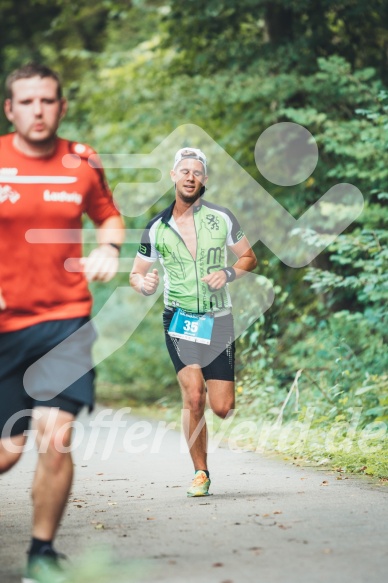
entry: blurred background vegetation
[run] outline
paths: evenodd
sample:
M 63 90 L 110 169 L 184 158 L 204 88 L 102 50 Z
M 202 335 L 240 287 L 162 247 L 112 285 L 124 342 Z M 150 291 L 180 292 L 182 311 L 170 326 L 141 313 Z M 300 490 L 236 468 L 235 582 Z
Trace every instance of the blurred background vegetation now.
M 319 0 L 185 0 L 99 0 L 26 0 L 18 4 L 17 12 L 14 0 L 2 0 L 0 7 L 0 78 L 27 60 L 43 61 L 60 72 L 71 109 L 61 128 L 61 136 L 90 143 L 100 153 L 148 153 L 182 123 L 198 124 L 296 217 L 337 182 L 351 182 L 365 195 L 365 209 L 358 219 L 307 268 L 291 269 L 280 262 L 262 243 L 254 245 L 259 261 L 257 271 L 272 281 L 276 294 L 272 308 L 250 327 L 238 341 L 237 372 L 237 408 L 258 419 L 276 419 L 298 370 L 303 369 L 299 382 L 298 412 L 287 406 L 283 419 L 299 418 L 307 407 L 315 407 L 314 425 L 325 428 L 348 419 L 355 410 L 362 411 L 357 423 L 360 430 L 373 422 L 388 423 L 387 366 L 386 336 L 387 258 L 388 141 L 388 0 Z M 99 365 L 99 398 L 136 405 L 156 403 L 169 408 L 180 401 L 173 369 L 164 349 L 160 300 L 128 342 Z M 312 177 L 296 187 L 280 187 L 266 182 L 257 171 L 253 154 L 258 136 L 272 124 L 286 120 L 305 126 L 317 140 L 321 158 Z M 93 285 L 96 314 L 118 284 L 127 286 L 127 274 L 122 273 L 108 286 Z M 112 317 L 112 333 L 124 331 L 127 324 L 117 304 Z M 127 220 L 128 229 L 143 228 L 154 209 L 145 215 Z M 106 170 L 112 188 L 120 179 L 120 171 Z M 123 256 L 134 257 L 135 246 L 126 244 Z M 3 117 L 1 131 L 9 129 Z M 172 192 L 162 202 L 168 205 Z

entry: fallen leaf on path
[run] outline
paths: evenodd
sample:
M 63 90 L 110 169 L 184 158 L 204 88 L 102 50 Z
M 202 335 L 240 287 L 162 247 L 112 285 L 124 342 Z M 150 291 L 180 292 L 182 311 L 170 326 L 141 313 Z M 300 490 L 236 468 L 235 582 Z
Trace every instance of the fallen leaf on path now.
M 95 525 L 94 528 L 98 530 L 101 530 L 105 528 L 104 525 L 105 524 L 99 523 Z
M 224 566 L 223 563 L 219 562 L 214 563 L 212 566 L 215 567 L 220 567 Z
M 329 483 L 327 480 L 324 480 L 321 484 L 322 486 L 326 486 L 330 484 Z

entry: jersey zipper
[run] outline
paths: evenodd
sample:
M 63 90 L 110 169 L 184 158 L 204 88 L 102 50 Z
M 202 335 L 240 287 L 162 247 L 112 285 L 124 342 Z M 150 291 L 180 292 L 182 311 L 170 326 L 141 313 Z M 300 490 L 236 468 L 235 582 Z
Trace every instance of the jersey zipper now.
M 199 286 L 197 269 L 196 258 L 195 261 L 193 258 L 194 264 L 196 277 L 197 293 L 197 313 L 200 313 L 199 304 L 200 301 L 199 296 Z M 196 257 L 197 259 L 198 253 L 198 237 L 196 224 L 195 217 L 195 213 L 193 213 L 193 218 L 194 226 L 196 237 Z
M 166 222 L 165 224 L 171 229 L 182 242 L 186 248 L 188 253 L 192 259 L 192 260 L 194 264 L 194 269 L 196 276 L 197 298 L 197 313 L 200 313 L 199 306 L 199 288 L 198 275 L 197 270 L 196 259 L 193 258 L 185 242 L 179 233 L 179 232 L 174 229 L 170 224 L 171 223 Z M 196 258 L 198 254 L 198 236 L 197 231 L 194 214 L 193 215 L 194 225 L 196 236 Z

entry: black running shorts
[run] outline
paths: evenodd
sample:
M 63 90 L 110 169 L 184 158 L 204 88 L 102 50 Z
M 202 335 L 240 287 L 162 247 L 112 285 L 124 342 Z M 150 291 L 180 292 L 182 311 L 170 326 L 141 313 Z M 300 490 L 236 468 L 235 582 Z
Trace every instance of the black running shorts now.
M 91 349 L 96 337 L 94 328 L 88 317 L 43 322 L 24 329 L 0 334 L 0 437 L 7 437 L 21 434 L 28 428 L 32 409 L 38 406 L 57 407 L 76 416 L 85 405 L 92 409 L 94 402 L 94 381 L 95 373 L 92 366 Z
M 214 322 L 211 341 L 209 345 L 193 342 L 178 338 L 172 337 L 168 334 L 168 329 L 174 313 L 173 309 L 166 308 L 163 313 L 163 322 L 165 334 L 166 345 L 171 359 L 177 373 L 186 366 L 195 364 L 200 366 L 205 380 L 217 380 L 234 381 L 234 372 L 235 350 L 233 316 L 229 314 L 214 318 Z

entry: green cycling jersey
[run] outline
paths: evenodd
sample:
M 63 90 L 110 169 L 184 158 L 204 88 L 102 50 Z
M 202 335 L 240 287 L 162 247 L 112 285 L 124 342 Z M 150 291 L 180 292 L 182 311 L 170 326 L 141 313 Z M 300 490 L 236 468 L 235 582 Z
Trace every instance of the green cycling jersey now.
M 198 313 L 214 312 L 231 308 L 231 302 L 230 295 L 226 286 L 218 290 L 213 290 L 201 279 L 208 274 L 226 267 L 227 253 L 227 248 L 234 245 L 243 238 L 244 234 L 235 216 L 226 208 L 213 204 L 201 199 L 200 204 L 195 206 L 193 215 L 197 238 L 197 246 L 196 259 L 193 258 L 181 236 L 173 216 L 174 203 L 151 220 L 144 231 L 138 254 L 142 258 L 151 262 L 160 261 L 164 270 L 164 297 L 165 305 L 169 307 L 179 307 L 189 312 Z

